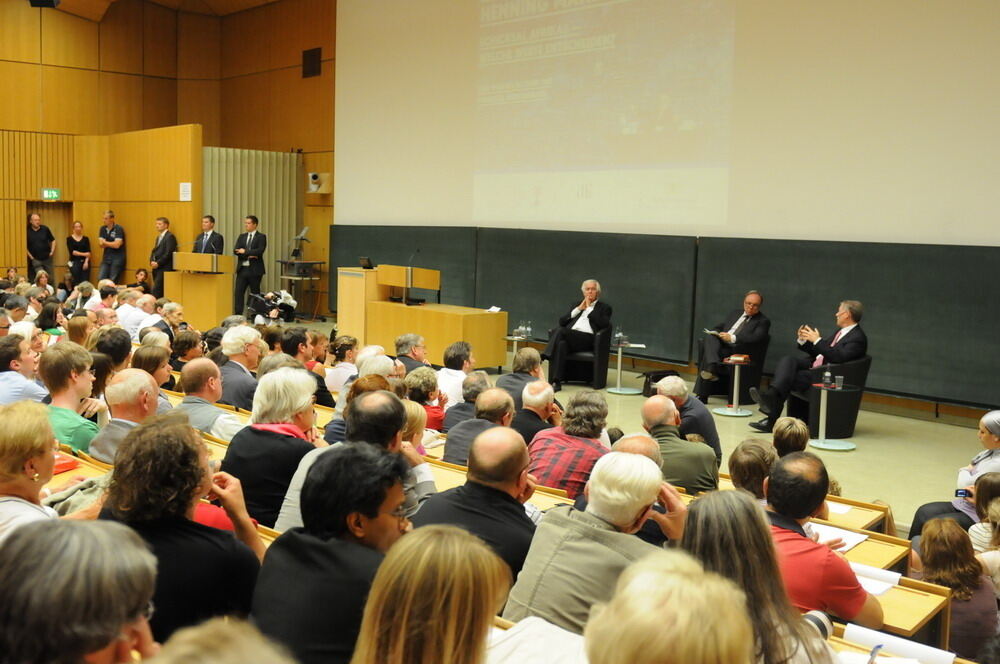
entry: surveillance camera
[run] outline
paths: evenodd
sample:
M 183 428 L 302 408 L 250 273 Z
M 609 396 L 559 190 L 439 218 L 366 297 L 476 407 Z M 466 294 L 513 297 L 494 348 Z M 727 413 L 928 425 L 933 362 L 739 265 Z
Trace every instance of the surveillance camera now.
M 310 172 L 308 175 L 308 193 L 314 193 L 318 192 L 321 186 L 321 180 L 320 173 L 316 172 Z
M 316 172 L 312 172 L 308 174 L 311 182 L 318 183 L 320 179 L 320 174 Z

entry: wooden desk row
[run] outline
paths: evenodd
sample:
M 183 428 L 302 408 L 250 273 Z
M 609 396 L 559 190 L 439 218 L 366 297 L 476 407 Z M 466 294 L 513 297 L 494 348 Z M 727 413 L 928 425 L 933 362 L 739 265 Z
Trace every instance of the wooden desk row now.
M 316 426 L 322 430 L 329 422 L 334 416 L 334 409 L 325 406 L 315 405 L 314 410 L 316 417 Z M 173 407 L 178 407 L 185 394 L 166 390 L 162 390 Z M 244 423 L 249 424 L 250 412 L 240 409 L 234 409 L 231 414 L 233 414 L 240 418 Z

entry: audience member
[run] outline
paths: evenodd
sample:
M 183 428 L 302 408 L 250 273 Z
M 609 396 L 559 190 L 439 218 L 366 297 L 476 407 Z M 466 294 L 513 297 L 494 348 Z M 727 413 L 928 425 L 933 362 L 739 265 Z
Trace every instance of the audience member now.
M 608 450 L 598 439 L 605 426 L 608 409 L 604 396 L 599 392 L 583 389 L 572 396 L 565 412 L 562 425 L 540 431 L 534 437 L 529 446 L 532 463 L 530 471 L 541 486 L 566 490 L 569 497 L 573 500 L 582 492 L 594 465 Z
M 513 401 L 505 390 L 498 388 L 490 388 L 483 391 L 477 396 L 475 406 L 475 418 L 461 422 L 449 431 L 445 444 L 443 457 L 444 461 L 460 465 L 467 465 L 470 448 L 474 439 L 481 433 L 493 427 L 500 426 L 509 427 L 513 418 Z
M 131 363 L 132 368 L 143 370 L 151 375 L 158 387 L 157 394 L 157 413 L 162 414 L 171 410 L 172 405 L 167 396 L 163 392 L 164 386 L 168 385 L 172 377 L 169 363 L 170 353 L 167 349 L 159 346 L 148 346 L 142 345 L 133 353 Z
M 202 357 L 186 362 L 181 373 L 181 389 L 186 394 L 177 408 L 187 415 L 192 427 L 215 438 L 228 442 L 246 426 L 243 420 L 232 413 L 214 405 L 222 396 L 222 382 L 220 369 L 211 360 Z
M 766 505 L 766 500 L 763 489 L 764 481 L 769 475 L 774 464 L 779 457 L 774 446 L 765 440 L 754 438 L 748 438 L 739 443 L 729 457 L 728 466 L 732 483 L 737 488 L 742 489 L 752 494 L 762 505 Z
M 483 371 L 473 371 L 466 376 L 462 383 L 462 402 L 451 405 L 445 413 L 443 425 L 440 432 L 445 433 L 461 422 L 471 419 L 475 416 L 475 401 L 479 394 L 491 386 L 488 375 Z
M 162 318 L 152 325 L 165 333 L 168 337 L 172 345 L 177 334 L 183 329 L 182 324 L 184 324 L 184 315 L 183 306 L 178 302 L 166 302 L 162 308 Z
M 153 660 L 154 664 L 298 664 L 288 653 L 286 649 L 263 636 L 257 628 L 244 621 L 225 618 L 214 618 L 197 626 L 184 628 L 175 632 Z
M 53 343 L 65 334 L 65 328 L 66 320 L 62 310 L 61 305 L 57 302 L 50 302 L 43 305 L 40 313 L 36 321 L 36 325 L 42 332 L 50 337 L 49 343 Z
M 92 359 L 90 353 L 81 346 L 68 341 L 53 346 L 45 351 L 39 361 L 38 372 L 50 393 L 49 418 L 56 440 L 77 450 L 87 451 L 92 440 L 99 430 L 97 425 L 84 417 L 80 413 L 93 414 L 98 408 L 106 408 L 105 404 L 90 398 L 95 375 L 91 370 Z
M 383 376 L 375 374 L 360 377 L 352 382 L 350 387 L 346 392 L 346 401 L 348 405 L 361 393 L 382 390 L 390 390 L 389 380 Z M 331 445 L 346 440 L 347 423 L 344 417 L 335 415 L 328 423 L 325 429 L 324 438 Z M 426 412 L 421 405 L 415 404 L 419 409 L 425 413 L 424 425 L 426 426 Z
M 662 472 L 667 482 L 683 488 L 690 494 L 697 494 L 718 489 L 718 468 L 714 452 L 705 445 L 688 441 L 679 436 L 680 415 L 673 401 L 668 397 L 657 395 L 647 399 L 641 410 L 643 426 L 658 442 L 663 459 Z
M 28 310 L 28 302 L 26 298 L 20 295 L 13 294 L 8 296 L 5 300 L 4 305 L 8 313 L 8 315 L 12 323 L 20 322 L 26 318 Z
M 124 325 L 125 318 L 137 309 L 136 305 L 138 300 L 142 293 L 140 291 L 129 289 L 125 289 L 120 291 L 117 298 L 118 303 L 116 310 L 118 313 L 119 322 Z
M 149 618 L 153 607 L 151 603 L 157 572 L 156 560 L 139 537 L 128 528 L 116 523 L 52 521 L 32 524 L 20 529 L 0 547 L 0 636 L 0 651 L 5 662 L 72 663 L 130 663 L 134 661 L 133 650 L 142 659 L 152 657 L 158 650 L 150 631 Z
M 335 338 L 332 345 L 334 365 L 326 370 L 326 384 L 331 394 L 340 392 L 349 378 L 357 374 L 357 367 L 353 364 L 358 353 L 358 341 L 354 336 L 342 335 Z
M 0 416 L 6 424 L 0 430 L 0 550 L 4 549 L 3 542 L 16 528 L 32 521 L 57 518 L 56 512 L 50 508 L 42 505 L 40 493 L 53 476 L 55 441 L 45 405 L 30 401 L 21 401 L 0 407 Z
M 129 334 L 134 341 L 138 341 L 138 334 L 140 330 L 140 324 L 148 317 L 152 315 L 155 311 L 156 298 L 149 294 L 145 294 L 138 297 L 135 301 L 135 309 L 128 311 L 124 316 L 120 316 L 120 323 Z
M 438 390 L 438 375 L 429 367 L 423 366 L 414 369 L 405 376 L 404 383 L 407 388 L 409 399 L 423 406 L 427 413 L 427 427 L 439 431 L 443 428 L 444 410 L 447 406 L 448 397 Z
M 223 394 L 220 402 L 249 411 L 253 408 L 254 394 L 257 387 L 257 380 L 251 372 L 256 369 L 261 355 L 261 350 L 257 343 L 260 339 L 260 333 L 250 326 L 233 326 L 223 334 L 221 344 L 222 352 L 229 360 L 220 368 L 223 384 Z
M 173 371 L 181 372 L 186 363 L 204 356 L 204 346 L 200 332 L 191 329 L 187 329 L 178 332 L 172 344 L 172 356 L 170 362 L 171 367 Z
M 41 401 L 48 396 L 49 392 L 35 381 L 38 356 L 30 347 L 30 341 L 17 334 L 11 334 L 0 338 L 0 405 L 13 403 L 22 400 Z
M 427 350 L 424 338 L 417 334 L 409 333 L 401 335 L 395 339 L 395 350 L 397 359 L 402 363 L 408 373 L 420 367 L 429 367 L 430 363 L 426 360 Z
M 510 426 L 519 432 L 526 442 L 530 444 L 536 434 L 546 429 L 561 426 L 563 422 L 563 414 L 555 400 L 555 393 L 550 384 L 544 381 L 534 381 L 525 384 L 521 397 L 522 408 L 517 410 Z
M 528 472 L 530 460 L 523 438 L 515 431 L 505 426 L 498 426 L 480 433 L 473 442 L 469 451 L 467 479 L 465 484 L 431 496 L 413 517 L 414 525 L 420 527 L 432 524 L 446 524 L 462 527 L 486 542 L 510 567 L 512 578 L 516 578 L 521 570 L 535 531 L 535 525 L 525 512 L 524 504 L 534 494 L 535 480 Z
M 523 567 L 511 592 L 503 616 L 514 621 L 533 615 L 576 633 L 582 632 L 593 604 L 609 600 L 619 575 L 631 563 L 656 551 L 655 547 L 633 536 L 649 517 L 657 519 L 670 539 L 680 539 L 686 509 L 678 494 L 664 483 L 659 468 L 649 459 L 641 455 L 611 452 L 596 462 L 585 492 L 589 501 L 585 513 L 568 506 L 558 506 L 550 509 L 538 525 Z M 654 512 L 651 508 L 659 499 L 667 509 L 666 515 Z
M 541 356 L 535 348 L 525 347 L 518 350 L 512 361 L 512 373 L 501 375 L 496 382 L 496 387 L 502 388 L 508 391 L 514 400 L 516 411 L 520 411 L 523 406 L 522 397 L 524 389 L 530 383 L 544 379 Z
M 281 368 L 289 368 L 300 369 L 304 368 L 301 362 L 290 356 L 282 352 L 273 354 L 263 355 L 257 368 L 256 375 L 258 382 L 269 373 Z M 263 354 L 263 341 L 261 344 Z
M 403 403 L 406 415 L 406 419 L 402 433 L 402 440 L 412 445 L 419 455 L 423 455 L 427 453 L 423 445 L 423 437 L 426 431 L 427 414 L 425 409 L 421 405 L 404 398 Z
M 314 360 L 313 347 L 310 341 L 308 330 L 304 327 L 290 327 L 283 330 L 280 347 L 283 352 L 298 361 L 303 367 L 308 369 L 307 363 Z M 315 404 L 331 408 L 335 407 L 335 403 L 325 383 L 324 377 L 310 371 L 316 383 L 315 393 Z
M 112 417 L 109 422 L 91 441 L 89 452 L 94 458 L 106 463 L 114 463 L 117 449 L 132 430 L 156 414 L 159 390 L 150 374 L 139 369 L 130 368 L 120 371 L 113 376 L 105 389 L 105 399 L 110 409 Z
M 155 327 L 159 323 L 163 321 L 164 308 L 170 301 L 164 297 L 156 298 L 152 313 L 140 321 L 138 328 L 140 331 L 148 327 Z
M 265 634 L 285 644 L 302 664 L 349 663 L 359 633 L 365 602 L 375 574 L 389 548 L 411 527 L 403 512 L 403 481 L 410 467 L 401 456 L 370 445 L 345 445 L 321 455 L 308 471 L 301 495 L 303 527 L 286 531 L 269 549 L 255 589 L 252 613 L 253 621 Z
M 670 399 L 675 405 L 681 417 L 679 429 L 679 435 L 684 438 L 690 434 L 697 434 L 701 436 L 706 444 L 714 451 L 717 466 L 721 465 L 722 453 L 720 440 L 714 418 L 703 402 L 689 392 L 687 383 L 678 376 L 666 376 L 657 383 L 657 393 Z
M 883 610 L 878 598 L 864 591 L 846 560 L 827 546 L 812 540 L 803 529 L 803 525 L 823 508 L 828 486 L 828 475 L 821 458 L 807 452 L 797 452 L 778 459 L 764 485 L 772 536 L 777 551 L 780 570 L 789 598 L 794 606 L 802 611 L 819 610 L 834 614 L 844 620 L 875 629 L 883 625 Z
M 990 472 L 979 475 L 976 479 L 974 486 L 974 506 L 979 521 L 970 527 L 968 532 L 974 551 L 979 553 L 990 548 L 993 537 L 997 524 L 989 514 L 994 500 L 1000 499 L 1000 472 Z M 1000 500 L 997 505 L 1000 507 Z
M 239 480 L 226 473 L 211 473 L 206 445 L 179 414 L 153 417 L 131 432 L 117 450 L 114 470 L 102 516 L 128 524 L 147 542 L 156 557 L 158 572 L 153 600 L 157 609 L 150 622 L 154 636 L 162 642 L 179 628 L 196 624 L 214 616 L 248 615 L 255 582 L 264 548 L 255 527 L 246 510 Z M 195 508 L 204 496 L 220 501 L 235 528 L 235 534 L 192 521 Z
M 120 327 L 111 327 L 101 331 L 96 339 L 93 350 L 108 355 L 111 359 L 117 372 L 127 367 L 131 358 L 133 347 L 128 333 Z
M 795 452 L 805 451 L 810 438 L 808 425 L 801 420 L 791 417 L 781 417 L 776 420 L 773 429 L 773 445 L 779 457 Z
M 462 399 L 462 385 L 465 378 L 475 367 L 475 359 L 472 353 L 472 347 L 468 342 L 460 341 L 453 343 L 446 348 L 443 355 L 443 366 L 438 372 L 438 389 L 448 398 L 443 407 L 447 409 L 456 404 L 461 403 Z
M 87 315 L 79 315 L 74 314 L 66 323 L 67 336 L 69 340 L 80 345 L 85 345 L 90 334 L 94 330 L 95 326 Z
M 152 289 L 152 285 L 149 281 L 149 272 L 144 268 L 140 268 L 135 271 L 135 282 L 131 284 L 127 284 L 128 288 L 137 290 L 144 294 L 150 294 Z
M 460 529 L 447 526 L 428 526 L 406 536 L 390 550 L 375 576 L 366 607 L 352 664 L 418 664 L 427 663 L 476 664 L 483 661 L 489 629 L 507 594 L 511 581 L 507 568 L 497 556 L 476 537 Z

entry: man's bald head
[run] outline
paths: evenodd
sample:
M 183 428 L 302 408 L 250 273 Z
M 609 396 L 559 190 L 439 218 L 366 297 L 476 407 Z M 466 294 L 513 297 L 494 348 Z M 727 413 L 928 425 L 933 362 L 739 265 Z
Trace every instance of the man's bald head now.
M 676 406 L 670 398 L 660 395 L 656 395 L 647 399 L 642 407 L 641 414 L 644 428 L 649 429 L 655 426 L 662 425 L 675 425 L 679 424 L 679 414 Z
M 662 466 L 662 456 L 657 441 L 651 437 L 645 434 L 631 434 L 621 438 L 612 445 L 612 451 L 642 455 L 654 461 L 658 466 Z
M 221 374 L 218 366 L 210 359 L 202 357 L 187 361 L 181 371 L 181 390 L 187 394 L 201 396 L 206 392 L 211 392 L 210 382 L 213 377 L 221 382 Z M 212 401 L 217 399 L 208 399 Z
M 521 479 L 522 473 L 526 471 L 530 461 L 527 447 L 521 435 L 516 431 L 507 427 L 493 427 L 480 434 L 474 439 L 469 453 L 467 478 L 474 482 L 504 489 L 515 489 Z
M 480 393 L 475 402 L 475 415 L 476 419 L 483 419 L 498 424 L 506 424 L 502 421 L 506 415 L 514 415 L 514 401 L 508 392 L 501 388 L 490 388 Z
M 774 511 L 784 516 L 798 520 L 807 518 L 816 512 L 824 502 L 829 488 L 829 477 L 825 466 L 819 457 L 809 452 L 795 452 L 778 459 L 765 482 L 764 489 L 769 504 Z

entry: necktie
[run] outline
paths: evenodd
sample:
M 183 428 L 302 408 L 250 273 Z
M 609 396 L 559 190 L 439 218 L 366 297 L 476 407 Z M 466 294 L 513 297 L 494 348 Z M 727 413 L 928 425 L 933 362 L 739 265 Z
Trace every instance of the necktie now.
M 817 356 L 812 365 L 812 369 L 813 368 L 820 366 L 824 363 L 824 356 L 821 354 Z M 843 328 L 841 328 L 835 335 L 831 343 L 831 347 L 835 346 L 841 337 L 843 333 Z
M 207 245 L 209 237 L 209 233 L 205 232 L 203 235 L 202 253 L 205 253 L 207 250 Z
M 746 320 L 747 320 L 748 316 L 744 313 L 736 322 L 729 331 L 729 334 L 735 334 Z

